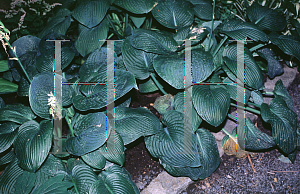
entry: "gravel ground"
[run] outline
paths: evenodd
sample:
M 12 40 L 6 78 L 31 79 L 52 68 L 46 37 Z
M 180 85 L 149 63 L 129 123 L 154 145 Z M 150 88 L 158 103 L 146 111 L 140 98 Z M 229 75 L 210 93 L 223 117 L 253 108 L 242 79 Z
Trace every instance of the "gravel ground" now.
M 284 163 L 278 160 L 280 154 L 277 150 L 273 150 L 265 153 L 260 153 L 255 157 L 250 159 L 251 160 L 257 173 L 254 173 L 249 161 L 248 158 L 238 159 L 234 156 L 223 155 L 219 168 L 209 177 L 203 180 L 197 181 L 192 184 L 180 194 L 219 193 L 300 193 L 300 151 L 298 153 L 294 164 L 288 163 Z

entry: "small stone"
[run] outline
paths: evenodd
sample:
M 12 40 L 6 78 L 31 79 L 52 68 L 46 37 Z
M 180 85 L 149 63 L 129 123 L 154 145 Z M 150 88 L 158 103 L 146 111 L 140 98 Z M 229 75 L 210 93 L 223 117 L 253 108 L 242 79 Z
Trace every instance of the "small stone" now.
M 226 177 L 231 179 L 232 177 L 230 175 L 226 175 L 228 176 Z
M 206 188 L 203 184 L 201 187 L 202 190 L 205 190 Z

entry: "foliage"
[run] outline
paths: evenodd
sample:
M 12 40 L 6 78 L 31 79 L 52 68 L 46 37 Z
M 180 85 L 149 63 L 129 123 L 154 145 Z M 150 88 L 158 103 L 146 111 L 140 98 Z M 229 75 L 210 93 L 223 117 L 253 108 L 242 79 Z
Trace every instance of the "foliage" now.
M 263 96 L 271 94 L 264 90 L 263 74 L 267 74 L 271 79 L 283 73 L 279 58 L 300 69 L 300 31 L 299 4 L 290 0 L 261 1 L 189 0 L 136 0 L 77 0 L 74 6 L 62 6 L 53 17 L 45 16 L 48 21 L 40 25 L 39 21 L 45 21 L 43 16 L 34 15 L 33 26 L 28 28 L 28 32 L 10 44 L 10 31 L 1 23 L 0 39 L 9 57 L 0 61 L 0 72 L 4 73 L 0 81 L 0 94 L 17 92 L 18 96 L 28 97 L 30 107 L 19 104 L 6 104 L 0 97 L 0 165 L 6 166 L 5 170 L 0 176 L 0 193 L 140 193 L 129 174 L 123 167 L 125 159 L 124 154 L 127 145 L 143 136 L 149 153 L 158 159 L 163 167 L 173 176 L 187 176 L 194 180 L 203 179 L 211 175 L 219 167 L 220 159 L 216 140 L 210 131 L 222 125 L 227 118 L 235 118 L 229 114 L 230 106 L 236 106 L 235 102 L 245 102 L 245 109 L 261 116 L 264 121 L 271 124 L 272 136 L 262 133 L 249 118 L 239 121 L 240 125 L 231 134 L 223 129 L 226 134 L 222 144 L 237 144 L 240 149 L 248 151 L 257 151 L 269 149 L 278 149 L 293 162 L 300 143 L 299 128 L 292 100 L 281 80 L 276 83 L 270 104 L 264 103 Z M 162 117 L 162 122 L 148 110 L 144 108 L 129 108 L 133 87 L 143 93 L 149 93 L 159 91 L 165 95 L 156 101 L 155 105 Z M 56 73 L 53 83 L 53 63 L 55 52 L 54 43 L 48 40 L 64 40 L 61 45 L 62 78 Z M 70 129 L 62 144 L 56 143 L 61 137 L 62 129 L 53 129 L 53 122 L 65 119 Z M 54 94 L 54 87 L 60 84 L 59 79 L 63 80 L 61 102 Z M 192 79 L 187 81 L 187 60 L 190 55 Z M 243 55 L 244 61 L 244 71 L 239 70 L 236 64 Z M 244 101 L 239 98 L 237 88 L 245 90 Z M 239 42 L 244 42 L 244 52 L 239 52 Z M 113 50 L 110 43 L 105 40 L 115 40 Z M 108 109 L 114 104 L 114 116 Z M 109 88 L 109 83 L 114 83 L 114 88 Z M 64 153 L 57 152 L 57 145 Z M 205 123 L 211 127 L 203 129 Z M 186 48 L 190 40 L 191 48 Z M 114 78 L 108 76 L 113 71 Z M 113 62 L 108 56 L 114 56 Z

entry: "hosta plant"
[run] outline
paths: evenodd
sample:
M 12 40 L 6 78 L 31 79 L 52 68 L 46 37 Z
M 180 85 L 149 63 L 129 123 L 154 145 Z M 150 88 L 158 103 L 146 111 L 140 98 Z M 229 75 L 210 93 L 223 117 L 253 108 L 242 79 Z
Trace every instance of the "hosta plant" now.
M 264 74 L 272 79 L 284 72 L 280 62 L 284 60 L 289 67 L 300 66 L 300 36 L 299 3 L 291 0 L 255 1 L 188 0 L 74 0 L 73 4 L 58 10 L 42 31 L 21 37 L 11 44 L 9 40 L 10 31 L 1 23 L 0 39 L 9 58 L 0 60 L 0 69 L 3 75 L 0 79 L 0 94 L 16 92 L 18 96 L 28 97 L 30 106 L 19 104 L 6 104 L 0 97 L 0 165 L 6 168 L 0 176 L 0 193 L 139 193 L 138 189 L 123 166 L 125 161 L 124 152 L 127 146 L 143 136 L 148 152 L 158 160 L 167 172 L 174 176 L 187 176 L 194 180 L 203 179 L 211 175 L 221 162 L 215 138 L 210 131 L 220 130 L 227 119 L 237 120 L 229 111 L 231 106 L 246 110 L 258 115 L 271 126 L 272 137 L 259 130 L 249 118 L 238 120 L 239 125 L 231 134 L 223 129 L 226 134 L 223 140 L 224 144 L 231 138 L 242 150 L 256 152 L 261 150 L 278 149 L 293 162 L 299 149 L 300 133 L 292 100 L 281 80 L 277 82 L 273 92 L 266 92 L 264 85 Z M 130 108 L 133 88 L 144 94 L 160 91 L 164 96 L 156 100 L 154 106 L 162 116 L 161 121 L 146 108 Z M 54 71 L 55 42 L 46 40 L 61 40 L 61 66 L 62 76 Z M 62 130 L 53 124 L 65 120 L 69 129 L 66 136 L 62 138 Z M 56 96 L 54 86 L 61 87 L 61 99 Z M 274 97 L 269 104 L 264 102 L 263 96 Z M 242 58 L 242 71 L 237 65 Z M 239 91 L 244 91 L 241 101 Z M 114 104 L 113 115 L 109 109 Z M 185 71 L 190 63 L 190 72 Z M 113 89 L 109 87 L 109 83 L 113 83 Z

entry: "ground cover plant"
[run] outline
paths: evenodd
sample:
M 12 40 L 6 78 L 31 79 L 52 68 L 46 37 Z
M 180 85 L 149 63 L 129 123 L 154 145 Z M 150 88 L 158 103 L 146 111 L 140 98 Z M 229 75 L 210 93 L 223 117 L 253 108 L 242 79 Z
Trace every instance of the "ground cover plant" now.
M 13 93 L 28 99 L 29 106 L 18 104 L 5 104 L 0 97 L 0 165 L 6 168 L 0 176 L 0 193 L 140 193 L 123 166 L 125 160 L 124 151 L 129 144 L 142 137 L 150 154 L 157 159 L 167 172 L 174 176 L 187 176 L 194 180 L 203 179 L 211 175 L 219 166 L 220 158 L 215 138 L 210 131 L 221 125 L 227 119 L 238 119 L 229 113 L 230 105 L 243 109 L 261 116 L 263 120 L 271 125 L 272 136 L 262 133 L 248 117 L 237 122 L 241 124 L 231 133 L 221 129 L 227 134 L 223 140 L 224 146 L 233 145 L 247 151 L 259 151 L 271 149 L 278 149 L 293 162 L 300 144 L 300 132 L 292 100 L 281 80 L 277 82 L 273 92 L 265 92 L 263 74 L 267 74 L 271 79 L 283 73 L 283 69 L 279 61 L 286 61 L 289 67 L 300 66 L 300 34 L 299 3 L 291 0 L 253 1 L 191 0 L 78 0 L 68 2 L 68 6 L 63 6 L 54 13 L 39 32 L 27 28 L 27 34 L 10 43 L 10 30 L 1 22 L 0 38 L 4 49 L 1 55 L 0 70 L 2 74 L 0 81 L 0 94 Z M 160 91 L 164 96 L 156 100 L 154 107 L 162 117 L 161 121 L 146 108 L 129 108 L 132 96 L 130 91 L 136 89 L 141 93 L 149 93 Z M 45 40 L 70 40 L 61 42 L 61 54 L 62 78 L 56 71 L 53 75 L 55 50 L 55 43 Z M 188 74 L 185 72 L 187 56 L 191 52 L 192 80 L 188 82 L 185 78 Z M 54 129 L 54 121 L 65 121 L 69 128 L 62 140 L 63 129 Z M 55 81 L 62 80 L 62 101 L 57 103 L 54 86 L 61 83 Z M 112 99 L 107 97 L 111 90 L 108 85 L 112 80 L 114 84 L 114 95 Z M 236 66 L 240 57 L 245 61 L 242 73 Z M 270 96 L 274 99 L 268 104 L 264 103 L 263 96 Z M 108 70 L 113 64 L 114 77 L 108 77 Z M 239 86 L 244 92 L 242 100 L 237 96 Z M 109 111 L 110 105 L 114 103 L 114 116 Z M 238 51 L 240 42 L 244 44 L 243 52 Z M 186 125 L 186 112 L 192 120 Z M 211 129 L 203 129 L 204 122 L 209 125 Z M 186 103 L 192 105 L 188 111 L 185 107 Z M 111 52 L 115 61 L 108 60 Z M 114 40 L 112 50 L 111 42 L 105 40 Z M 192 98 L 187 97 L 192 91 Z

